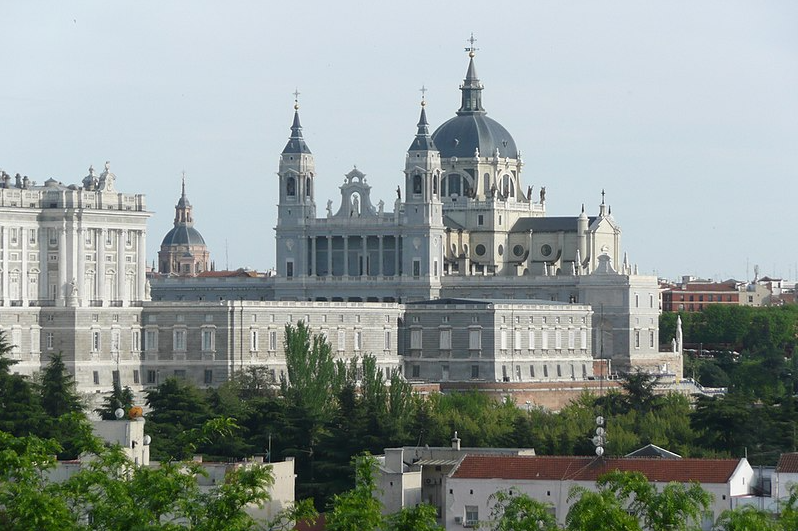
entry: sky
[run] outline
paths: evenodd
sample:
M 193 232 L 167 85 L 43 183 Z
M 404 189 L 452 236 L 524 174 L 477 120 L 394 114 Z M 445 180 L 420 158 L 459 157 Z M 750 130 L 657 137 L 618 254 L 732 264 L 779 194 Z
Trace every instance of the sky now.
M 343 176 L 356 165 L 372 184 L 372 200 L 393 204 L 396 186 L 403 182 L 404 155 L 416 131 L 422 86 L 426 86 L 427 114 L 433 128 L 455 115 L 468 59 L 464 49 L 472 31 L 477 41 L 476 64 L 487 112 L 511 132 L 525 160 L 522 185 L 547 186 L 547 215 L 577 216 L 584 202 L 589 215 L 597 214 L 602 190 L 622 231 L 622 246 L 640 272 L 678 280 L 684 274 L 716 279 L 750 279 L 757 264 L 761 275 L 798 278 L 798 254 L 795 247 L 798 207 L 798 1 L 560 1 L 492 2 L 452 1 L 354 2 L 174 1 L 52 2 L 0 2 L 0 169 L 42 182 L 51 177 L 68 184 L 81 182 L 91 164 L 99 170 L 109 160 L 120 192 L 145 194 L 152 216 L 148 224 L 148 261 L 153 262 L 162 238 L 171 229 L 183 170 L 195 219 L 218 269 L 245 267 L 264 270 L 274 266 L 278 159 L 290 133 L 294 94 L 298 90 L 304 135 L 315 157 L 317 214 L 323 216 L 327 198 L 338 202 Z

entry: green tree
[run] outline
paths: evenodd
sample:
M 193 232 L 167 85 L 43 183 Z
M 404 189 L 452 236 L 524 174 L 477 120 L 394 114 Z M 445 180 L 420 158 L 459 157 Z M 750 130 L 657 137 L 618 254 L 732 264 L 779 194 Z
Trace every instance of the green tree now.
M 45 424 L 45 415 L 41 405 L 40 397 L 33 383 L 25 377 L 11 373 L 11 369 L 17 361 L 9 359 L 11 348 L 4 333 L 0 330 L 0 430 L 16 436 L 39 434 Z
M 60 486 L 47 480 L 47 472 L 55 467 L 55 454 L 61 450 L 58 444 L 50 440 L 43 440 L 35 436 L 16 437 L 4 431 L 0 431 L 0 528 L 9 531 L 70 531 L 79 529 L 77 521 L 70 512 L 66 499 L 60 495 Z
M 611 490 L 603 489 L 595 492 L 578 485 L 574 485 L 569 492 L 569 501 L 574 501 L 566 517 L 566 530 L 571 531 L 642 531 L 636 517 L 628 513 L 620 501 Z
M 163 383 L 147 392 L 146 400 L 151 410 L 147 416 L 147 431 L 152 437 L 151 452 L 154 460 L 178 460 L 190 457 L 189 436 L 197 431 L 212 417 L 206 395 L 192 383 L 174 378 L 168 378 Z
M 376 461 L 372 456 L 365 454 L 352 459 L 355 470 L 355 488 L 335 496 L 327 513 L 326 528 L 331 531 L 373 531 L 381 529 L 384 521 L 381 512 L 381 504 L 373 495 L 376 488 L 374 473 L 376 466 Z
M 100 415 L 100 418 L 104 420 L 113 420 L 116 418 L 115 414 L 116 410 L 121 408 L 127 413 L 133 405 L 134 397 L 132 390 L 126 385 L 123 389 L 117 379 L 114 379 L 112 392 L 108 396 L 104 397 L 103 403 L 100 408 L 95 409 L 95 412 Z
M 517 494 L 511 495 L 509 491 L 498 491 L 491 496 L 490 500 L 493 504 L 491 511 L 491 520 L 488 525 L 494 531 L 553 531 L 558 529 L 555 517 L 551 511 L 552 506 L 533 499 L 525 494 Z
M 650 483 L 642 473 L 613 471 L 602 476 L 596 482 L 600 490 L 610 492 L 635 515 L 643 528 L 653 531 L 685 531 L 693 528 L 692 526 L 699 523 L 704 512 L 709 508 L 712 498 L 698 483 L 692 483 L 688 486 L 675 482 L 668 483 L 660 490 Z
M 426 503 L 422 503 L 412 507 L 404 507 L 398 512 L 388 515 L 382 529 L 385 531 L 444 531 L 444 528 L 437 524 L 437 513 L 436 508 Z
M 713 528 L 714 531 L 779 531 L 795 528 L 789 527 L 782 527 L 774 518 L 772 514 L 749 505 L 741 505 L 732 510 L 726 510 L 721 513 Z
M 53 353 L 41 376 L 40 386 L 41 390 L 41 402 L 45 411 L 50 417 L 55 418 L 70 413 L 83 411 L 84 406 L 76 390 L 74 378 L 66 368 L 62 353 Z

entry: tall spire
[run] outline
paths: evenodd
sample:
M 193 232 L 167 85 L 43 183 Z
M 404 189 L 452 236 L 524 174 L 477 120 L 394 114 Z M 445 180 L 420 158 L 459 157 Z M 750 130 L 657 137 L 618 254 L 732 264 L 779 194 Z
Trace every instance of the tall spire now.
M 294 103 L 294 108 L 295 112 L 291 128 L 291 134 L 288 142 L 283 150 L 283 154 L 292 153 L 311 153 L 302 135 L 302 127 L 301 125 L 298 111 L 299 107 L 298 100 L 299 92 L 295 90 L 294 94 L 295 98 Z
M 472 33 L 468 41 L 470 45 L 464 49 L 468 52 L 469 60 L 469 64 L 464 82 L 459 89 L 462 91 L 461 107 L 457 112 L 458 115 L 474 114 L 483 114 L 487 111 L 482 107 L 481 97 L 483 88 L 478 78 L 475 67 L 474 60 L 475 53 L 478 49 L 473 45 L 476 41 Z
M 426 88 L 422 86 L 420 90 L 422 92 L 421 109 L 416 137 L 410 147 L 408 151 L 424 151 L 437 150 L 431 137 L 429 131 L 429 125 L 425 110 L 426 103 L 425 98 Z
M 192 207 L 186 195 L 186 186 L 185 182 L 186 178 L 186 174 L 184 170 L 182 173 L 181 195 L 175 207 L 175 218 L 174 222 L 175 226 L 181 225 L 185 225 L 189 226 L 193 225 Z

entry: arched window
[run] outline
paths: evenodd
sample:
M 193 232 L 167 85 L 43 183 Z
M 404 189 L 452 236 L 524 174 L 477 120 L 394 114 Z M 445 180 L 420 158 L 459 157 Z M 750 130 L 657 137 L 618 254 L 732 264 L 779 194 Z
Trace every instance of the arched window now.
M 513 197 L 515 196 L 514 191 L 514 184 L 512 179 L 509 174 L 504 174 L 502 181 L 502 195 L 506 198 Z
M 487 194 L 491 188 L 490 183 L 490 176 L 487 172 L 483 176 L 483 193 Z
M 294 177 L 290 177 L 287 179 L 286 188 L 286 192 L 288 196 L 295 196 L 296 194 L 296 181 Z
M 448 176 L 448 196 L 458 196 L 462 195 L 462 180 L 460 174 L 453 174 Z
M 433 177 L 433 195 L 437 196 L 438 194 L 438 176 L 436 175 L 434 176 Z
M 305 193 L 306 197 L 311 197 L 312 186 L 312 182 L 310 177 L 306 177 L 305 182 Z
M 413 193 L 416 194 L 421 194 L 422 192 L 422 178 L 420 174 L 416 174 L 413 178 Z

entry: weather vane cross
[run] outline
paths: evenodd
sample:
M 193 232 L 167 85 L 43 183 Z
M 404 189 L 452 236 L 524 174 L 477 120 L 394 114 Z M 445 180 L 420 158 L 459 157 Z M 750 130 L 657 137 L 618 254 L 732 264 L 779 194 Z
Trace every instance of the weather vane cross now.
M 474 45 L 477 40 L 474 36 L 473 32 L 472 32 L 469 39 L 467 41 L 469 42 L 469 46 L 465 48 L 465 51 L 468 52 L 470 57 L 474 57 L 475 52 L 479 50 Z
M 294 97 L 295 97 L 295 101 L 297 101 L 300 94 L 301 94 L 298 90 L 298 88 L 297 87 L 293 93 Z
M 428 90 L 423 84 L 422 86 L 419 90 L 422 94 L 422 102 L 423 100 L 424 102 L 426 93 Z

